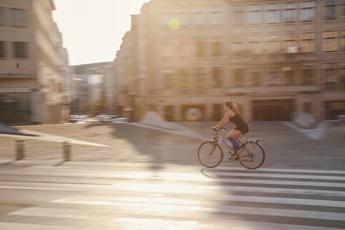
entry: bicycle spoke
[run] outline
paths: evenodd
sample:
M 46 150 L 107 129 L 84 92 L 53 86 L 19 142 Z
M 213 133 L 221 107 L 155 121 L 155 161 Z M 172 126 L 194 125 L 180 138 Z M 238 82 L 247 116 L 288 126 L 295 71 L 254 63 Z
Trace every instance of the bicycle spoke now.
M 262 147 L 259 144 L 251 142 L 247 142 L 240 153 L 240 159 L 239 159 L 242 166 L 249 169 L 254 169 L 260 167 L 264 161 L 265 157 L 264 151 Z
M 206 141 L 199 146 L 198 151 L 198 159 L 201 164 L 207 167 L 215 167 L 220 164 L 223 158 L 223 152 L 221 148 L 218 144 L 213 141 Z

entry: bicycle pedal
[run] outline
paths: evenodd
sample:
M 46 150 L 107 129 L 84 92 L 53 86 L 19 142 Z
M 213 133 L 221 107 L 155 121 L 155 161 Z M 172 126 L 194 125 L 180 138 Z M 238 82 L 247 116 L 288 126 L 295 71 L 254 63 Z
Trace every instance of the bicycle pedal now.
M 234 154 L 230 156 L 229 160 L 235 161 L 239 159 L 239 156 L 236 154 Z

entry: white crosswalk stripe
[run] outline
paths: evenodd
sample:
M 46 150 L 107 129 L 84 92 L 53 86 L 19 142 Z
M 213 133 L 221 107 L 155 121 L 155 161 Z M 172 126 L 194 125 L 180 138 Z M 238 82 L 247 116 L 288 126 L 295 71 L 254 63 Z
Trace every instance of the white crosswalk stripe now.
M 24 167 L 19 170 L 8 168 L 0 171 L 0 195 L 14 193 L 10 198 L 18 203 L 25 202 L 16 196 L 26 194 L 34 200 L 31 205 L 10 210 L 0 218 L 0 229 L 62 229 L 218 229 L 282 229 L 300 229 L 304 230 L 329 229 L 343 229 L 345 225 L 345 171 L 278 169 L 262 169 L 253 171 L 224 166 L 214 169 L 208 169 L 201 173 L 198 166 L 164 165 L 158 170 L 145 163 L 130 164 L 120 163 L 82 163 L 72 162 L 57 167 L 47 165 Z M 41 200 L 47 195 L 49 200 Z

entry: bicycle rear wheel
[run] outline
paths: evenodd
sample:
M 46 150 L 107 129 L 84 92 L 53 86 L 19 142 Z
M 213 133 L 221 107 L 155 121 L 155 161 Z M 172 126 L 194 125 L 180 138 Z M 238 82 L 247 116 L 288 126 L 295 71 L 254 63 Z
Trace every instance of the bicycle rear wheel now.
M 221 147 L 214 141 L 204 141 L 198 148 L 198 149 L 197 153 L 199 162 L 204 166 L 209 168 L 213 168 L 217 166 L 222 162 L 223 156 L 223 151 Z
M 264 149 L 261 144 L 260 144 L 256 142 L 248 142 L 244 144 L 244 145 L 239 151 L 239 158 L 240 164 L 244 167 L 248 169 L 256 169 L 260 167 L 264 162 L 265 158 L 265 153 Z

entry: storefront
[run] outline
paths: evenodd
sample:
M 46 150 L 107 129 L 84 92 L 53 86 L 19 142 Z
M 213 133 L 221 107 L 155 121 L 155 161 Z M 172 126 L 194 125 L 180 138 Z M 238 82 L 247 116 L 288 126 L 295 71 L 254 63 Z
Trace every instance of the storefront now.
M 326 103 L 325 101 L 325 105 L 326 119 L 329 120 L 336 120 L 338 115 L 345 115 L 345 101 L 327 101 Z
M 29 93 L 1 93 L 0 96 L 0 122 L 11 124 L 19 124 L 30 123 L 32 122 L 31 117 L 32 112 L 31 107 L 31 94 Z
M 253 100 L 252 103 L 252 119 L 255 121 L 286 121 L 291 120 L 292 113 L 295 111 L 295 103 L 293 99 L 277 99 L 275 100 Z

